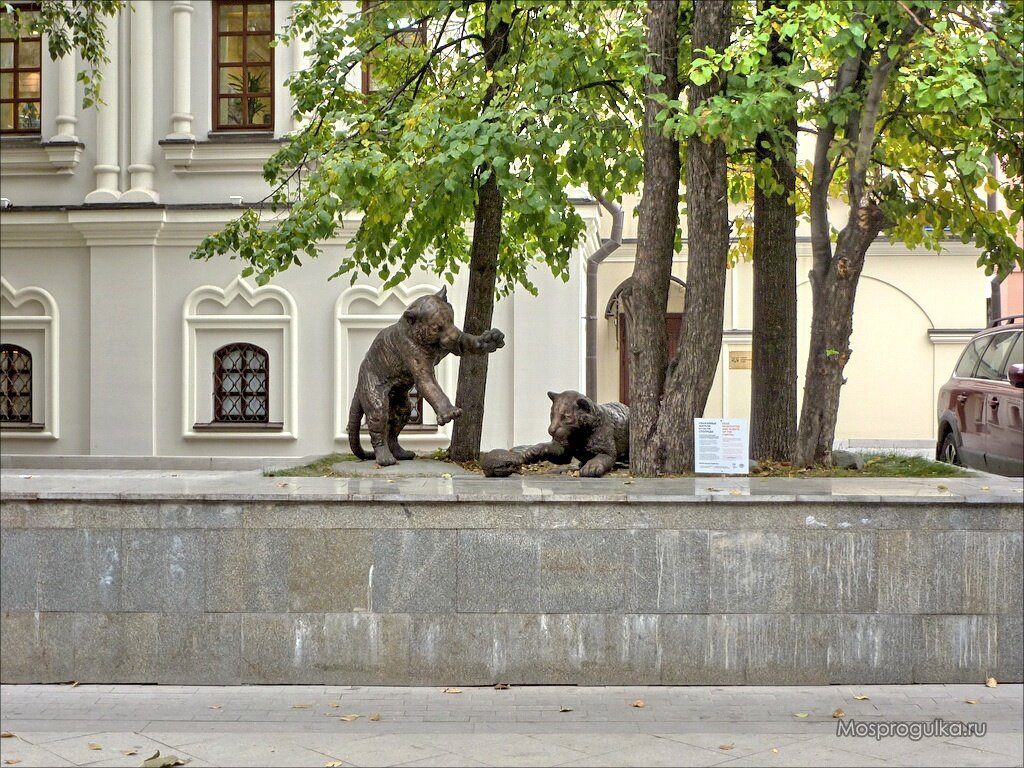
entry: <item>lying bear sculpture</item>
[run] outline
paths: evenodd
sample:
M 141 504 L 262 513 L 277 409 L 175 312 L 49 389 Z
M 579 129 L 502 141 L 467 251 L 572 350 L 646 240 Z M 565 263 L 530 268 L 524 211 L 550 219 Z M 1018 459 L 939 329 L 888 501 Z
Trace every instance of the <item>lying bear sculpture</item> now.
M 581 463 L 580 475 L 586 477 L 599 477 L 612 470 L 617 462 L 628 463 L 629 441 L 629 408 L 618 402 L 599 404 L 578 392 L 572 390 L 559 393 L 548 392 L 548 397 L 552 400 L 551 421 L 548 431 L 553 440 L 547 443 L 541 443 L 528 448 L 523 455 L 524 463 L 534 463 L 547 460 L 557 464 L 566 464 L 576 457 Z
M 416 299 L 405 311 L 399 320 L 378 333 L 360 366 L 356 388 L 351 405 L 347 428 L 351 452 L 359 459 L 368 459 L 360 444 L 360 421 L 365 414 L 376 461 L 381 466 L 395 465 L 396 461 L 416 458 L 415 454 L 399 446 L 398 435 L 410 420 L 411 408 L 408 393 L 415 383 L 419 394 L 432 406 L 440 426 L 459 417 L 463 410 L 454 406 L 435 380 L 434 367 L 449 354 L 490 353 L 504 346 L 504 334 L 499 330 L 491 329 L 478 336 L 464 333 L 454 325 L 454 310 L 447 300 L 445 287 L 439 293 Z

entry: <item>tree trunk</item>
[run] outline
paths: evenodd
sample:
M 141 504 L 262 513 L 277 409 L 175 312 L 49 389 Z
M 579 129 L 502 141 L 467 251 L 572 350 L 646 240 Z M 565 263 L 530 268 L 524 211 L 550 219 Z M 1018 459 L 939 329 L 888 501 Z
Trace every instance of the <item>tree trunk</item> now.
M 661 471 L 674 473 L 693 470 L 693 419 L 702 416 L 721 353 L 726 273 L 729 242 L 726 148 L 721 139 L 705 144 L 698 136 L 688 140 L 686 174 L 688 252 L 687 285 L 678 356 L 669 367 L 655 439 L 661 458 Z M 695 0 L 691 43 L 694 50 L 707 48 L 722 52 L 728 44 L 731 30 L 732 0 Z M 692 113 L 698 111 L 702 103 L 724 89 L 725 77 L 721 74 L 703 86 L 690 85 L 689 108 Z
M 489 329 L 492 323 L 496 282 L 498 254 L 501 236 L 501 219 L 503 202 L 494 171 L 479 189 L 476 207 L 470 265 L 470 273 L 463 330 L 467 333 L 478 335 Z M 463 413 L 455 422 L 448 456 L 455 461 L 470 461 L 478 458 L 480 451 L 489 354 L 467 354 L 460 358 L 456 406 L 463 409 Z
M 773 192 L 755 183 L 754 200 L 752 368 L 751 372 L 750 453 L 752 458 L 791 462 L 795 445 L 797 425 L 797 301 L 796 278 L 796 208 L 791 199 L 796 187 L 795 163 L 797 122 L 794 115 L 782 127 L 783 133 L 774 138 L 765 132 L 757 137 L 755 152 L 757 161 L 770 160 L 772 178 L 782 186 L 782 191 Z M 786 63 L 792 51 L 782 44 L 777 31 L 773 31 L 769 43 L 773 65 L 780 66 Z M 766 0 L 761 7 L 779 6 L 778 0 Z
M 501 238 L 503 201 L 494 168 L 489 166 L 478 170 L 488 173 L 487 179 L 478 188 L 469 268 L 470 272 L 465 315 L 462 330 L 467 333 L 478 335 L 491 328 L 495 298 L 497 269 Z M 456 406 L 463 409 L 463 414 L 454 423 L 449 455 L 453 461 L 469 461 L 478 459 L 480 452 L 489 355 L 485 354 L 471 354 L 460 357 Z M 509 23 L 500 20 L 492 26 L 487 22 L 491 4 L 487 2 L 485 11 L 484 52 L 487 70 L 494 71 L 503 60 L 509 49 Z M 497 91 L 497 81 L 493 78 L 480 109 L 481 113 L 487 108 Z
M 813 307 L 811 338 L 806 367 L 804 391 L 794 463 L 799 466 L 830 465 L 841 389 L 845 381 L 843 371 L 852 353 L 849 343 L 852 332 L 853 313 L 856 290 L 868 248 L 881 230 L 883 214 L 872 202 L 851 213 L 850 220 L 839 235 L 834 256 L 827 270 L 820 274 L 812 271 L 811 280 Z
M 632 285 L 626 317 L 631 358 L 629 367 L 630 421 L 630 468 L 634 475 L 651 476 L 658 472 L 660 455 L 654 440 L 668 357 L 667 346 L 666 317 L 675 235 L 678 222 L 680 167 L 678 140 L 658 129 L 655 117 L 662 107 L 651 98 L 655 94 L 664 94 L 669 100 L 678 98 L 678 0 L 649 0 L 646 35 L 651 73 L 645 80 L 644 145 L 644 185 L 639 214 L 637 246 Z M 664 77 L 660 84 L 652 81 L 652 74 Z

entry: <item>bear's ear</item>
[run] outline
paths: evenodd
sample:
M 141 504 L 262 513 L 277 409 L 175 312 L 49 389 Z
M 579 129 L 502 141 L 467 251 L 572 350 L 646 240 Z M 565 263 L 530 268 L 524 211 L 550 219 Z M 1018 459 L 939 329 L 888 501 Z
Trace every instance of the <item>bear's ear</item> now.
M 447 286 L 443 286 L 442 288 L 436 295 L 439 299 L 443 301 L 447 301 Z
M 415 323 L 419 316 L 419 308 L 412 306 L 408 307 L 403 314 L 403 319 L 411 324 Z
M 588 397 L 582 396 L 577 399 L 577 406 L 581 411 L 588 412 L 593 412 L 594 408 L 594 404 Z
M 558 394 L 552 391 L 548 391 L 547 395 L 553 402 L 557 399 Z

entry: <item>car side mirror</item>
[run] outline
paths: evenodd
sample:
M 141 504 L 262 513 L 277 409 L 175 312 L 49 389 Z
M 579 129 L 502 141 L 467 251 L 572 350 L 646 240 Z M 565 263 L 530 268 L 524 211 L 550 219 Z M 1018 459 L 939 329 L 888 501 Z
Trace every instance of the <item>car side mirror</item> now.
M 1011 364 L 1008 369 L 1008 377 L 1011 384 L 1017 388 L 1024 388 L 1024 364 Z

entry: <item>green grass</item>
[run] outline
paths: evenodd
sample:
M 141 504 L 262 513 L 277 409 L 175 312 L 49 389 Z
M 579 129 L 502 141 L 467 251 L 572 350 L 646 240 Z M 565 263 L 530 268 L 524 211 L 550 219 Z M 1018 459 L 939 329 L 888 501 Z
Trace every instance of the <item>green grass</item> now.
M 962 477 L 969 476 L 969 472 L 962 468 L 915 456 L 908 456 L 895 453 L 861 453 L 865 463 L 864 470 L 833 468 L 821 468 L 799 469 L 787 464 L 763 462 L 760 471 L 752 474 L 753 476 L 770 477 L 894 477 L 909 478 Z
M 289 477 L 293 476 L 308 477 L 332 477 L 336 476 L 331 467 L 334 463 L 349 461 L 357 461 L 356 457 L 348 453 L 332 453 L 305 465 L 264 472 L 264 476 L 271 477 Z

